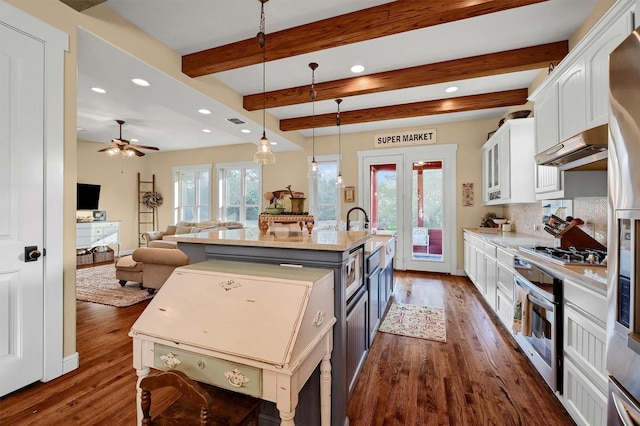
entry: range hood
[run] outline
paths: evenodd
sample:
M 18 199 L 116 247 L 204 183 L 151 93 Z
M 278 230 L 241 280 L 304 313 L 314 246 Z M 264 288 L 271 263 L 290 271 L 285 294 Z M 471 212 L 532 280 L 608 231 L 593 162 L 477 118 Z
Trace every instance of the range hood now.
M 608 156 L 608 125 L 604 124 L 580 133 L 536 155 L 535 160 L 538 165 L 553 166 L 557 167 L 561 170 L 574 170 L 577 168 L 595 170 L 606 170 L 606 160 Z

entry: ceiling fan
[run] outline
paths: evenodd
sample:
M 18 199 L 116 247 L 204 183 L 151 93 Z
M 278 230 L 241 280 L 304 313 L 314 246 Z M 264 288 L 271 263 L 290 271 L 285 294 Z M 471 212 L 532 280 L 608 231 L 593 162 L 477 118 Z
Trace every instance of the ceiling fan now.
M 130 144 L 130 141 L 122 138 L 122 126 L 126 122 L 122 120 L 114 120 L 120 125 L 120 134 L 118 138 L 113 138 L 109 147 L 98 150 L 98 152 L 105 152 L 109 155 L 114 156 L 120 153 L 122 156 L 129 157 L 137 156 L 140 157 L 146 155 L 138 149 L 143 149 L 159 151 L 159 148 L 151 146 L 139 145 Z

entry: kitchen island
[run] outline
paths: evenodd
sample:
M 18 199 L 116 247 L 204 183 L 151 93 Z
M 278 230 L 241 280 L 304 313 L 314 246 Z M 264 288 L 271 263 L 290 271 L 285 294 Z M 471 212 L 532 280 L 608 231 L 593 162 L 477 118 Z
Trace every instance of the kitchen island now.
M 343 231 L 315 230 L 310 234 L 305 231 L 292 230 L 286 226 L 272 228 L 265 234 L 258 227 L 179 235 L 164 238 L 178 241 L 178 247 L 188 255 L 192 263 L 213 259 L 284 265 L 294 268 L 307 267 L 334 270 L 334 314 L 337 321 L 333 329 L 331 424 L 337 426 L 347 424 L 346 411 L 350 390 L 355 382 L 366 355 L 360 357 L 352 352 L 353 344 L 362 333 L 367 343 L 367 326 L 368 292 L 365 283 L 365 246 L 371 235 L 366 231 Z M 319 368 L 301 391 L 296 417 L 303 425 L 318 425 L 320 420 L 319 402 Z M 267 403 L 263 408 L 261 418 L 267 424 L 278 424 L 278 410 Z M 358 363 L 350 362 L 350 354 L 358 357 Z M 375 244 L 368 251 L 379 247 Z M 268 421 L 270 415 L 274 420 Z

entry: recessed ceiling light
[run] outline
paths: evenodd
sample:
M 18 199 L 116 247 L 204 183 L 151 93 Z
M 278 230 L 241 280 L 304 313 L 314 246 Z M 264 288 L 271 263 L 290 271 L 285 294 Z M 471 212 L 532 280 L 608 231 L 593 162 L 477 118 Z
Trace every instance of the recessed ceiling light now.
M 143 79 L 138 78 L 131 79 L 131 81 L 135 84 L 139 86 L 146 87 L 150 86 L 151 84 L 147 81 Z
M 139 142 L 139 139 L 135 138 L 130 139 L 131 142 Z
M 270 141 L 270 145 L 276 145 L 279 143 L 277 142 Z
M 199 109 L 198 112 L 205 115 L 211 114 L 211 111 L 207 109 L 201 108 L 203 109 Z
M 445 89 L 446 94 L 447 93 L 452 93 L 458 91 L 459 88 L 456 86 L 451 86 Z
M 209 129 L 203 129 L 202 132 L 207 133 L 211 133 L 211 130 Z
M 104 94 L 106 93 L 106 90 L 103 89 L 98 87 L 92 87 L 91 90 L 97 93 Z
M 350 68 L 351 72 L 356 73 L 360 73 L 364 71 L 365 67 L 362 65 L 355 65 Z
M 251 133 L 251 130 L 249 129 L 242 129 L 241 132 L 247 134 Z

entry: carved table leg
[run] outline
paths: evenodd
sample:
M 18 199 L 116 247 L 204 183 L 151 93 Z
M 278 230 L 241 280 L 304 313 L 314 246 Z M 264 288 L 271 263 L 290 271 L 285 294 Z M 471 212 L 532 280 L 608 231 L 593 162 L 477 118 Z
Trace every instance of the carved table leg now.
M 269 228 L 269 222 L 266 220 L 260 219 L 259 223 L 259 227 L 262 233 L 265 235 Z
M 306 226 L 308 230 L 309 235 L 310 234 L 312 233 L 312 228 L 313 230 L 314 225 L 312 221 L 308 221 L 307 223 L 306 221 Z
M 331 371 L 332 369 L 330 361 L 331 357 L 331 352 L 327 352 L 324 356 L 320 364 L 320 381 L 321 425 L 324 426 L 330 426 L 331 418 Z
M 283 426 L 295 426 L 294 418 L 295 416 L 295 411 L 288 413 L 287 413 L 280 411 L 280 415 L 281 421 L 280 425 Z
M 137 425 L 140 426 L 142 423 L 143 416 L 142 407 L 142 390 L 140 386 L 141 381 L 148 375 L 150 371 L 150 367 L 144 367 L 146 368 L 136 369 L 136 373 L 138 377 L 136 385 L 136 394 L 137 416 Z

